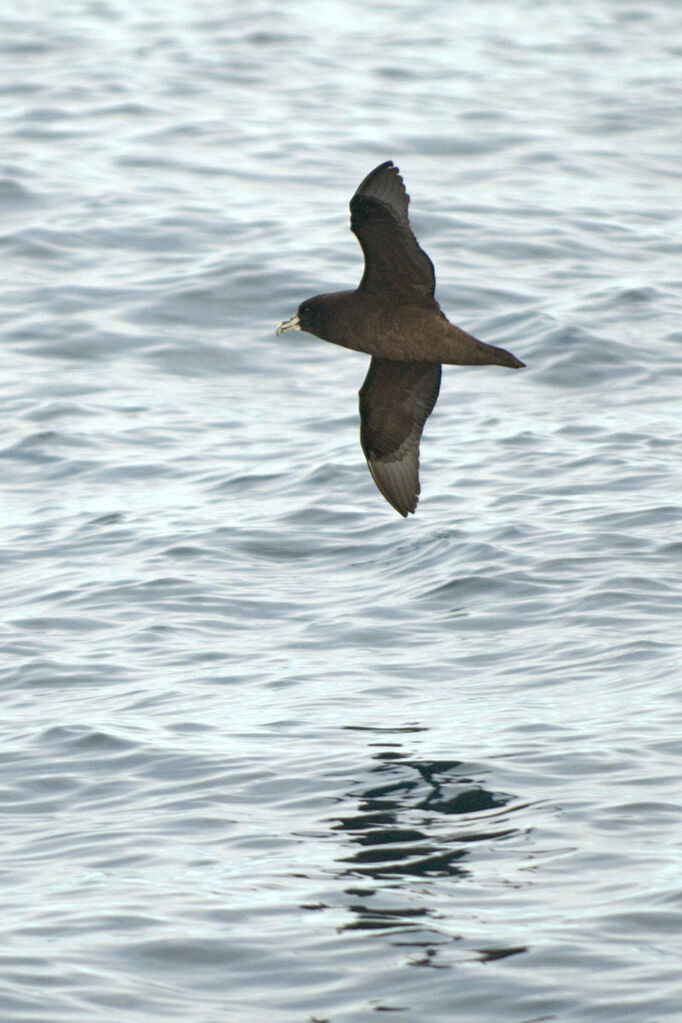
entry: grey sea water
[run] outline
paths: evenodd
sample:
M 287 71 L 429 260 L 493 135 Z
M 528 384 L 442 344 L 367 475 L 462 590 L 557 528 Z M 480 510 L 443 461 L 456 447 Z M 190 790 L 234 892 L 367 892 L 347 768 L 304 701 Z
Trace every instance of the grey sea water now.
M 10 3 L 0 13 L 0 91 L 2 712 L 0 730 L 0 1017 L 4 1023 L 242 1023 L 364 1023 L 384 1013 L 397 1023 L 662 1023 L 682 1019 L 682 300 L 682 80 L 682 9 L 676 0 L 460 0 L 212 3 L 208 0 Z M 449 367 L 422 445 L 422 499 L 416 516 L 404 522 L 375 491 L 359 447 L 357 397 L 368 359 L 303 335 L 273 335 L 306 295 L 356 284 L 363 257 L 348 227 L 348 199 L 365 173 L 389 157 L 399 165 L 412 198 L 412 225 L 436 265 L 438 298 L 453 322 L 524 359 L 527 370 Z

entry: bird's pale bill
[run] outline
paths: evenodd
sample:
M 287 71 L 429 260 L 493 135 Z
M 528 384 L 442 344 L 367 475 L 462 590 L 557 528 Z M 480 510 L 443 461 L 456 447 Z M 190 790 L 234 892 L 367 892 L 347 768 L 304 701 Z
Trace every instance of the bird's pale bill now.
M 301 330 L 299 315 L 295 314 L 291 319 L 281 322 L 276 329 L 276 335 L 280 335 L 291 330 Z

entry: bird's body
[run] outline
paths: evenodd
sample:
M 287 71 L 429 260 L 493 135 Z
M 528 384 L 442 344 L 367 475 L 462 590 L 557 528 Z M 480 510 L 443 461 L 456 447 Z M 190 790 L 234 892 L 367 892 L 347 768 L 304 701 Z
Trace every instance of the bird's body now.
M 446 364 L 469 365 L 494 364 L 515 368 L 522 364 L 505 350 L 479 341 L 470 334 L 449 322 L 436 302 L 415 304 L 411 302 L 397 305 L 391 300 L 391 294 L 368 294 L 359 289 L 318 296 L 308 302 L 323 301 L 324 318 L 312 332 L 322 339 L 353 350 L 380 357 L 403 361 L 414 361 L 417 347 L 420 361 L 438 362 Z
M 407 214 L 409 199 L 397 168 L 389 160 L 367 175 L 351 200 L 351 228 L 358 237 L 365 256 L 365 272 L 357 289 L 315 296 L 301 303 L 297 315 L 277 327 L 277 334 L 294 329 L 302 329 L 325 340 L 373 356 L 360 396 L 361 442 L 373 479 L 386 499 L 404 516 L 415 510 L 419 493 L 419 443 L 424 423 L 438 398 L 442 363 L 468 365 L 492 364 L 516 368 L 525 365 L 507 351 L 480 341 L 449 322 L 434 297 L 435 275 L 431 261 L 419 246 L 411 230 Z

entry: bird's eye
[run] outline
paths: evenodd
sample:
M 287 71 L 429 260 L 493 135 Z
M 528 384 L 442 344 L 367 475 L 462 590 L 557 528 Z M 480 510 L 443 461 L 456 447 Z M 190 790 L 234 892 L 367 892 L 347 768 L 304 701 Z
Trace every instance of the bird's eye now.
M 310 306 L 306 304 L 304 305 L 303 305 L 301 309 L 301 313 L 303 316 L 307 316 L 309 314 L 310 310 Z

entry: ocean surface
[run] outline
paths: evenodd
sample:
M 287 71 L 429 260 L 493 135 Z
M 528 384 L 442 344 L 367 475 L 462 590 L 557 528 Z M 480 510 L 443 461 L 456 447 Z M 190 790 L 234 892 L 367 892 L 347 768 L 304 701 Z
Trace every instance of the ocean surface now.
M 4 1023 L 369 1023 L 671 1023 L 682 1019 L 682 14 L 679 0 L 375 0 L 249 0 L 89 0 L 10 3 L 0 13 L 0 389 L 2 625 L 0 632 L 0 1020 Z M 440 399 L 422 439 L 422 497 L 416 516 L 402 520 L 374 488 L 359 445 L 357 398 L 368 358 L 295 332 L 276 339 L 274 329 L 310 294 L 356 285 L 363 256 L 348 227 L 348 201 L 362 177 L 386 158 L 397 162 L 410 193 L 412 225 L 437 269 L 437 297 L 453 322 L 526 361 L 527 370 L 445 367 Z

